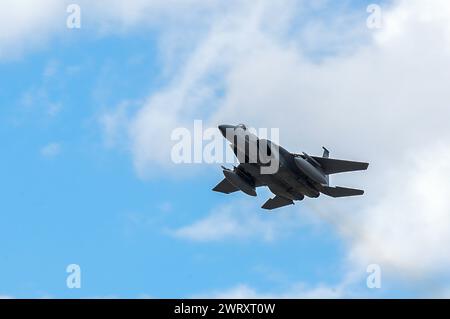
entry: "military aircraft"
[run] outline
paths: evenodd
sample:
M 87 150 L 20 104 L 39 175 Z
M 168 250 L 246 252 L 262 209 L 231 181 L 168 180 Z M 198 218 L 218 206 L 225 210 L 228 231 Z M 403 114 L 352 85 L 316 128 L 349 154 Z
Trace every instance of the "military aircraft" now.
M 305 197 L 316 198 L 322 193 L 332 197 L 345 197 L 365 194 L 363 190 L 342 187 L 338 186 L 334 187 L 329 185 L 329 175 L 344 172 L 363 170 L 368 168 L 368 163 L 343 160 L 329 158 L 329 151 L 323 146 L 323 156 L 311 156 L 305 153 L 300 154 L 290 153 L 282 147 L 269 140 L 260 139 L 249 131 L 243 123 L 238 125 L 219 125 L 219 129 L 223 136 L 229 141 L 234 153 L 238 159 L 239 165 L 230 169 L 222 167 L 225 178 L 212 190 L 214 191 L 229 194 L 240 190 L 250 196 L 257 196 L 255 188 L 266 185 L 275 196 L 267 200 L 261 208 L 270 210 L 293 204 L 295 200 L 300 201 Z

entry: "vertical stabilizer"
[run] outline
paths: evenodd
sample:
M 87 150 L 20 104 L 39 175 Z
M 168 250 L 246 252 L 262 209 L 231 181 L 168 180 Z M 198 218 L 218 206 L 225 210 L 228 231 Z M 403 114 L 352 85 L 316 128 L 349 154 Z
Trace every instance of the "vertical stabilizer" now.
M 323 147 L 323 153 L 322 157 L 325 158 L 329 158 L 329 153 L 330 153 L 328 149 L 323 146 L 322 149 Z M 328 186 L 329 184 L 329 175 L 326 175 L 326 180 Z

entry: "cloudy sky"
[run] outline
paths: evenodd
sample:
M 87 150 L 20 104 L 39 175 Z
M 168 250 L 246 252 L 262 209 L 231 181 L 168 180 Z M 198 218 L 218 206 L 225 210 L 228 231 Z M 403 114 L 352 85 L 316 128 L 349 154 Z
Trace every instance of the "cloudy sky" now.
M 124 1 L 4 0 L 0 2 L 0 178 L 0 295 L 7 297 L 298 297 L 350 298 L 355 297 L 450 297 L 450 128 L 450 3 L 445 0 L 340 1 L 322 0 L 312 1 L 292 0 L 270 1 L 134 0 Z M 224 123 L 244 123 L 257 128 L 280 128 L 280 143 L 291 151 L 320 154 L 322 144 L 330 148 L 333 157 L 371 162 L 368 172 L 332 176 L 332 184 L 366 189 L 364 197 L 308 200 L 269 214 L 259 208 L 270 195 L 267 190 L 259 189 L 257 199 L 238 193 L 227 196 L 210 191 L 222 177 L 219 164 L 174 164 L 171 160 L 171 132 L 178 127 L 193 129 L 194 120 L 202 120 L 205 128 Z M 78 263 L 82 272 L 82 289 L 66 288 L 66 266 Z M 375 264 L 381 268 L 381 289 L 367 288 L 367 266 Z M 67 28 L 68 5 L 75 3 L 81 10 L 81 28 Z M 372 19 L 370 6 L 381 10 L 377 27 Z

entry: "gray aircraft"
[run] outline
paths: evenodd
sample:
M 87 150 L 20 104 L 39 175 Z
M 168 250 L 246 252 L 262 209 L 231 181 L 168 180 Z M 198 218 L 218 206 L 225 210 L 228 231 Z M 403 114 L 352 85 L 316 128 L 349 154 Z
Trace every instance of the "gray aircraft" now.
M 338 186 L 334 187 L 329 185 L 329 175 L 344 172 L 363 170 L 368 168 L 368 163 L 343 160 L 329 158 L 329 152 L 324 146 L 322 157 L 309 155 L 305 153 L 299 154 L 291 153 L 280 146 L 268 140 L 260 139 L 250 132 L 243 123 L 238 125 L 219 125 L 219 129 L 224 137 L 231 143 L 230 145 L 240 164 L 231 170 L 222 166 L 225 178 L 212 190 L 228 194 L 239 190 L 251 196 L 256 196 L 256 187 L 267 186 L 276 197 L 268 199 L 261 208 L 270 210 L 288 205 L 294 204 L 295 200 L 303 200 L 305 196 L 312 198 L 316 198 L 322 193 L 332 197 L 345 197 L 365 194 L 363 190 L 342 187 Z M 276 170 L 271 170 L 275 162 Z

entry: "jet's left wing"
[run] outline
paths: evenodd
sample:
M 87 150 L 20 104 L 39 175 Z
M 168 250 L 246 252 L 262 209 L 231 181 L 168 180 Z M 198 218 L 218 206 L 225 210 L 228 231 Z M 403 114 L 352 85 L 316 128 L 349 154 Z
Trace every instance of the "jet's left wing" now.
M 323 157 L 311 156 L 314 160 L 319 163 L 323 172 L 328 175 L 333 174 L 352 171 L 365 170 L 368 168 L 369 163 L 350 161 L 344 160 L 334 159 Z
M 273 209 L 285 206 L 294 204 L 295 203 L 291 200 L 277 195 L 273 198 L 267 200 L 262 207 L 264 209 L 272 210 Z
M 219 192 L 227 194 L 235 192 L 239 190 L 239 189 L 230 183 L 227 179 L 223 179 L 222 181 L 213 188 L 213 191 Z

